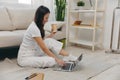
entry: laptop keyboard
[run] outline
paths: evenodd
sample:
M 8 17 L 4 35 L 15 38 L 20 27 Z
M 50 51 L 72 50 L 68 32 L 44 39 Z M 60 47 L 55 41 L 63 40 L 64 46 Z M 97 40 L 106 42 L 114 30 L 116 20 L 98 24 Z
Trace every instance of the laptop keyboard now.
M 62 67 L 62 69 L 67 70 L 73 70 L 73 68 L 77 65 L 73 62 L 69 62 L 71 63 L 66 63 L 66 65 Z

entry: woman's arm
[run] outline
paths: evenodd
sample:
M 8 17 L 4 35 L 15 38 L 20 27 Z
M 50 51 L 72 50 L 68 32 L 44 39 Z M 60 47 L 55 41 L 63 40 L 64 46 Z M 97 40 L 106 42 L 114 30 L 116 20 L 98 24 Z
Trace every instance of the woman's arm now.
M 59 65 L 63 66 L 65 64 L 64 61 L 61 60 L 56 57 L 46 46 L 42 38 L 40 37 L 34 37 L 35 40 L 42 50 L 49 56 L 54 58 Z

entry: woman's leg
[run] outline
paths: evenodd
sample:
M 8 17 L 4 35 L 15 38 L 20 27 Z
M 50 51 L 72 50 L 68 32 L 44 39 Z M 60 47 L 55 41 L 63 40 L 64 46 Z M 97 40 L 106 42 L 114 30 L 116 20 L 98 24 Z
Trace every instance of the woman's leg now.
M 48 39 L 44 39 L 46 40 L 44 41 L 47 47 L 54 53 L 56 53 L 63 56 L 69 56 L 69 55 L 66 51 L 62 49 L 63 44 L 60 42 L 56 40 L 51 38 L 46 38 Z
M 62 48 L 63 44 L 60 42 L 56 40 L 51 38 L 48 38 L 44 40 L 44 41 L 46 45 L 53 53 L 58 54 L 64 56 L 64 60 L 67 61 L 72 60 L 70 61 L 74 61 L 78 58 L 72 55 L 73 54 L 69 54 L 64 50 Z
M 18 60 L 18 64 L 21 66 L 23 66 L 26 67 L 24 66 L 29 67 L 51 67 L 55 65 L 56 63 L 55 59 L 51 57 L 45 56 L 41 56 L 43 57 L 28 57 L 22 58 L 19 62 Z
M 69 55 L 66 51 L 62 49 L 59 54 L 63 56 L 69 56 Z
M 46 38 L 44 41 L 46 45 L 54 54 L 58 54 L 62 53 L 63 54 L 64 53 L 65 55 L 65 51 L 61 51 L 62 49 L 63 43 L 60 42 L 54 39 L 50 38 Z
M 59 54 L 65 57 L 62 59 L 65 61 L 74 61 L 78 58 L 72 55 L 73 54 L 69 54 L 64 50 L 62 49 Z

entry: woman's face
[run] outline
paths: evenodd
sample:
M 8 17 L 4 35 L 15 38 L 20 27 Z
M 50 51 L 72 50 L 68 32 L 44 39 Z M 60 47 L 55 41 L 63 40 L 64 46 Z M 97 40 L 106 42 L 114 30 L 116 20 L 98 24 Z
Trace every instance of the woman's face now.
M 45 14 L 43 19 L 43 23 L 44 25 L 47 21 L 48 23 L 49 14 L 51 13 L 47 13 L 48 14 Z

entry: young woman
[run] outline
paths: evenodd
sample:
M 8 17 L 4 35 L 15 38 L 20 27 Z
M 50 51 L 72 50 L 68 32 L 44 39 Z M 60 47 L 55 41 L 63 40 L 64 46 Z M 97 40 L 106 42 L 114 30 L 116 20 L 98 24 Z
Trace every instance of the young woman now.
M 68 56 L 68 53 L 62 49 L 62 43 L 57 41 L 57 40 L 50 38 L 53 37 L 55 33 L 54 32 L 50 32 L 52 33 L 46 38 L 45 37 L 44 25 L 48 20 L 48 19 L 50 12 L 48 8 L 44 6 L 40 6 L 37 10 L 35 14 L 34 20 L 30 25 L 26 31 L 26 32 L 23 39 L 22 44 L 20 46 L 19 53 L 18 51 L 18 56 L 17 60 L 19 65 L 23 66 L 38 67 L 51 67 L 57 63 L 62 66 L 65 65 L 64 61 L 60 59 L 56 56 L 54 55 L 57 54 L 65 56 Z

